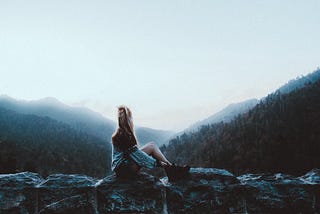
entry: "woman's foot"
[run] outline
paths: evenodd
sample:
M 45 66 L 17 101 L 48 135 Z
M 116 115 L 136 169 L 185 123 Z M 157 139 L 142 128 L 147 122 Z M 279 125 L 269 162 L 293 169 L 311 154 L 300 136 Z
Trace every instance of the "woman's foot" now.
M 159 161 L 157 159 L 157 166 L 160 167 L 164 167 L 162 168 L 168 167 L 173 165 L 169 162 L 167 162 Z

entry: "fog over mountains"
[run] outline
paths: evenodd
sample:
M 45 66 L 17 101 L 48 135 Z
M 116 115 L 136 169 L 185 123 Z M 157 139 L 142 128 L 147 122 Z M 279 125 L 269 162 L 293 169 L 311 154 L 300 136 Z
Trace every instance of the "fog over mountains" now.
M 75 130 L 95 136 L 105 141 L 110 141 L 113 133 L 117 127 L 117 123 L 109 119 L 96 112 L 84 107 L 72 107 L 64 104 L 55 98 L 49 97 L 38 100 L 30 101 L 16 100 L 6 95 L 2 95 L 0 98 L 0 107 L 14 111 L 21 114 L 30 114 L 42 117 L 49 117 L 53 119 L 67 124 Z M 161 145 L 169 139 L 174 133 L 174 132 L 162 130 L 158 130 L 149 128 L 136 126 L 136 135 L 141 145 L 154 140 L 157 144 Z
M 106 141 L 85 132 L 77 131 L 65 123 L 53 119 L 49 117 L 42 117 L 32 114 L 23 114 L 7 109 L 0 107 L 0 173 L 11 173 L 23 171 L 28 171 L 37 172 L 45 176 L 54 173 L 78 173 L 89 174 L 96 177 L 102 176 L 110 171 L 111 161 L 111 147 L 110 143 Z
M 235 117 L 239 115 L 247 112 L 254 107 L 261 101 L 253 97 L 253 99 L 246 100 L 238 103 L 234 103 L 230 104 L 226 107 L 219 111 L 220 112 L 215 113 L 207 118 L 199 121 L 191 125 L 187 128 L 181 132 L 177 133 L 176 136 L 180 134 L 189 132 L 198 131 L 202 126 L 222 122 L 230 122 Z M 309 73 L 308 75 L 296 77 L 295 79 L 290 80 L 285 84 L 276 90 L 275 93 L 279 92 L 283 94 L 286 94 L 298 89 L 303 88 L 307 84 L 311 84 L 315 82 L 320 79 L 320 70 L 318 69 L 313 72 Z M 265 97 L 260 100 L 262 101 L 267 97 Z
M 309 143 L 301 144 L 303 149 L 317 152 L 317 145 L 314 140 L 319 136 L 310 130 L 300 126 L 308 122 L 312 125 L 316 124 L 319 109 L 317 101 L 319 92 L 320 69 L 307 75 L 297 78 L 289 82 L 268 96 L 259 100 L 253 99 L 230 105 L 209 117 L 192 125 L 181 133 L 136 126 L 136 134 L 140 145 L 153 141 L 160 145 L 171 143 L 163 148 L 170 160 L 210 167 L 218 165 L 235 170 L 246 170 L 247 165 L 250 168 L 247 162 L 241 162 L 242 166 L 233 167 L 234 161 L 240 163 L 238 159 L 245 156 L 249 161 L 257 158 L 263 159 L 262 153 L 270 150 L 262 150 L 265 148 L 269 149 L 268 143 L 281 142 L 288 138 L 292 145 L 300 145 L 302 137 L 301 131 L 305 131 L 303 136 Z M 27 170 L 46 174 L 62 172 L 67 173 L 84 173 L 94 176 L 102 176 L 110 171 L 111 157 L 111 146 L 110 139 L 117 126 L 116 122 L 104 117 L 100 114 L 89 109 L 81 107 L 72 107 L 64 104 L 54 98 L 47 98 L 31 101 L 16 100 L 3 94 L 0 98 L 0 173 L 8 173 Z M 259 147 L 255 146 L 246 147 L 248 142 L 259 142 Z M 273 165 L 267 160 L 263 164 L 271 170 Z M 236 151 L 245 153 L 240 155 L 233 156 Z M 252 168 L 260 166 L 256 160 L 257 165 L 250 164 Z M 289 130 L 290 126 L 294 130 L 301 130 L 293 132 Z M 279 159 L 285 157 L 278 153 Z M 207 155 L 203 156 L 202 152 L 207 152 Z M 286 151 L 284 145 L 281 151 Z M 314 162 L 319 160 L 314 156 Z M 305 160 L 312 160 L 306 156 Z M 295 158 L 297 165 L 299 158 Z M 203 157 L 210 157 L 209 159 L 203 159 Z M 277 126 L 281 127 L 274 130 Z M 295 144 L 291 143 L 296 140 Z
M 299 174 L 311 169 L 320 167 L 320 135 L 318 130 L 320 129 L 320 69 L 319 69 L 310 74 L 294 79 L 259 101 L 253 108 L 244 113 L 236 115 L 231 121 L 224 121 L 202 126 L 197 131 L 187 132 L 171 140 L 168 145 L 162 147 L 162 150 L 171 162 L 183 164 L 187 163 L 192 166 L 213 167 L 228 169 L 234 173 L 252 172 L 284 172 L 294 174 Z
M 116 122 L 103 116 L 103 115 L 90 109 L 83 107 L 72 107 L 65 104 L 56 99 L 57 98 L 48 97 L 38 100 L 29 101 L 17 100 L 6 95 L 0 95 L 0 107 L 14 111 L 23 114 L 31 114 L 43 117 L 49 117 L 53 119 L 67 124 L 76 131 L 84 132 L 99 138 L 105 141 L 110 141 L 111 137 L 117 126 Z M 191 125 L 183 131 L 177 133 L 169 130 L 159 130 L 146 127 L 142 127 L 136 126 L 136 135 L 141 146 L 148 142 L 152 141 L 156 142 L 159 146 L 166 144 L 172 139 L 181 134 L 199 130 L 201 126 L 221 122 L 229 122 L 236 116 L 247 112 L 260 102 L 259 100 L 254 98 L 237 103 L 230 104 L 223 109 L 216 113 Z M 284 94 L 303 87 L 307 82 L 311 83 L 320 78 L 320 72 L 315 71 L 305 76 L 301 76 L 289 81 L 278 89 L 276 90 Z
M 42 117 L 49 117 L 53 119 L 67 124 L 76 130 L 84 132 L 89 133 L 104 140 L 109 141 L 111 135 L 116 127 L 114 122 L 93 111 L 86 108 L 72 107 L 66 105 L 62 103 L 56 99 L 50 97 L 34 101 L 19 101 L 14 99 L 7 96 L 0 96 L 0 107 L 6 108 L 21 114 L 31 114 L 36 115 Z
M 111 160 L 111 136 L 118 125 L 113 121 L 104 117 L 98 113 L 86 108 L 76 107 L 71 107 L 60 102 L 54 98 L 46 98 L 34 101 L 26 101 L 16 100 L 8 96 L 2 95 L 0 99 L 0 173 L 11 173 L 23 171 L 31 171 L 40 173 L 44 176 L 55 173 L 80 173 L 90 175 L 96 177 L 101 177 L 110 172 Z M 141 146 L 150 141 L 154 141 L 161 145 L 174 133 L 169 131 L 164 131 L 141 127 L 136 127 L 136 134 Z
M 77 131 L 90 134 L 105 141 L 110 141 L 112 135 L 117 127 L 117 123 L 103 116 L 99 113 L 84 107 L 72 107 L 65 104 L 56 99 L 57 98 L 48 97 L 38 100 L 29 101 L 17 100 L 6 95 L 0 95 L 0 107 L 14 111 L 21 114 L 27 114 L 36 115 L 42 117 L 47 117 L 67 124 L 72 128 Z M 252 99 L 238 103 L 230 104 L 225 108 L 209 117 L 194 124 L 188 128 L 178 133 L 171 131 L 154 129 L 146 127 L 142 127 L 136 126 L 135 130 L 140 146 L 152 141 L 156 143 L 160 146 L 169 142 L 169 140 L 182 133 L 185 132 L 195 131 L 203 125 L 215 123 L 222 121 L 226 122 L 230 121 L 233 117 L 239 114 L 244 113 L 258 103 L 258 99 Z
M 196 123 L 192 125 L 183 132 L 197 131 L 201 126 L 216 123 L 223 121 L 223 122 L 227 122 L 231 121 L 234 117 L 238 115 L 246 112 L 255 106 L 260 101 L 257 99 L 251 99 L 238 103 L 234 103 L 229 105 L 225 108 L 209 117 Z

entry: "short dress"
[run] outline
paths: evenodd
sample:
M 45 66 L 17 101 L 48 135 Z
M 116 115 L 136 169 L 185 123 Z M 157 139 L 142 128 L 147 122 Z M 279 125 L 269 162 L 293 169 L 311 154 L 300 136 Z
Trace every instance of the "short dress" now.
M 117 146 L 114 145 L 112 146 L 113 150 L 112 171 L 116 171 L 120 168 L 127 168 L 129 171 L 131 167 L 134 164 L 138 165 L 139 167 L 154 168 L 158 166 L 157 160 L 143 151 L 139 149 L 136 145 L 131 147 L 125 151 L 121 151 Z

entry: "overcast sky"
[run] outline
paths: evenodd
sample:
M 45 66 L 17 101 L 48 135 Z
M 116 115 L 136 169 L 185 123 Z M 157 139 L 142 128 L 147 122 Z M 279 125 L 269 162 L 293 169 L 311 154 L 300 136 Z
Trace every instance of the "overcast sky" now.
M 231 103 L 239 102 L 247 99 L 263 97 L 291 79 L 312 72 L 320 63 L 320 0 L 270 0 L 266 1 L 252 0 L 165 1 L 146 1 L 64 0 L 0 0 L 0 94 L 5 94 L 17 99 L 32 100 L 48 97 L 54 97 L 69 105 L 86 106 L 116 121 L 116 105 L 125 104 L 132 108 L 135 121 L 138 125 L 162 129 L 180 130 L 199 120 L 207 117 Z

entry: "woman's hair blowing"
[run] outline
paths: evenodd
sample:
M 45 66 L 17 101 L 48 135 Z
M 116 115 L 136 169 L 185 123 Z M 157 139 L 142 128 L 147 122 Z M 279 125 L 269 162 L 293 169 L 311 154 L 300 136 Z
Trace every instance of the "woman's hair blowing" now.
M 126 106 L 123 105 L 118 107 L 118 121 L 119 129 L 116 133 L 119 133 L 119 130 L 124 133 L 131 142 L 132 140 L 131 145 L 132 143 L 136 145 L 137 143 L 134 130 L 132 118 L 132 114 L 130 110 L 127 106 Z

